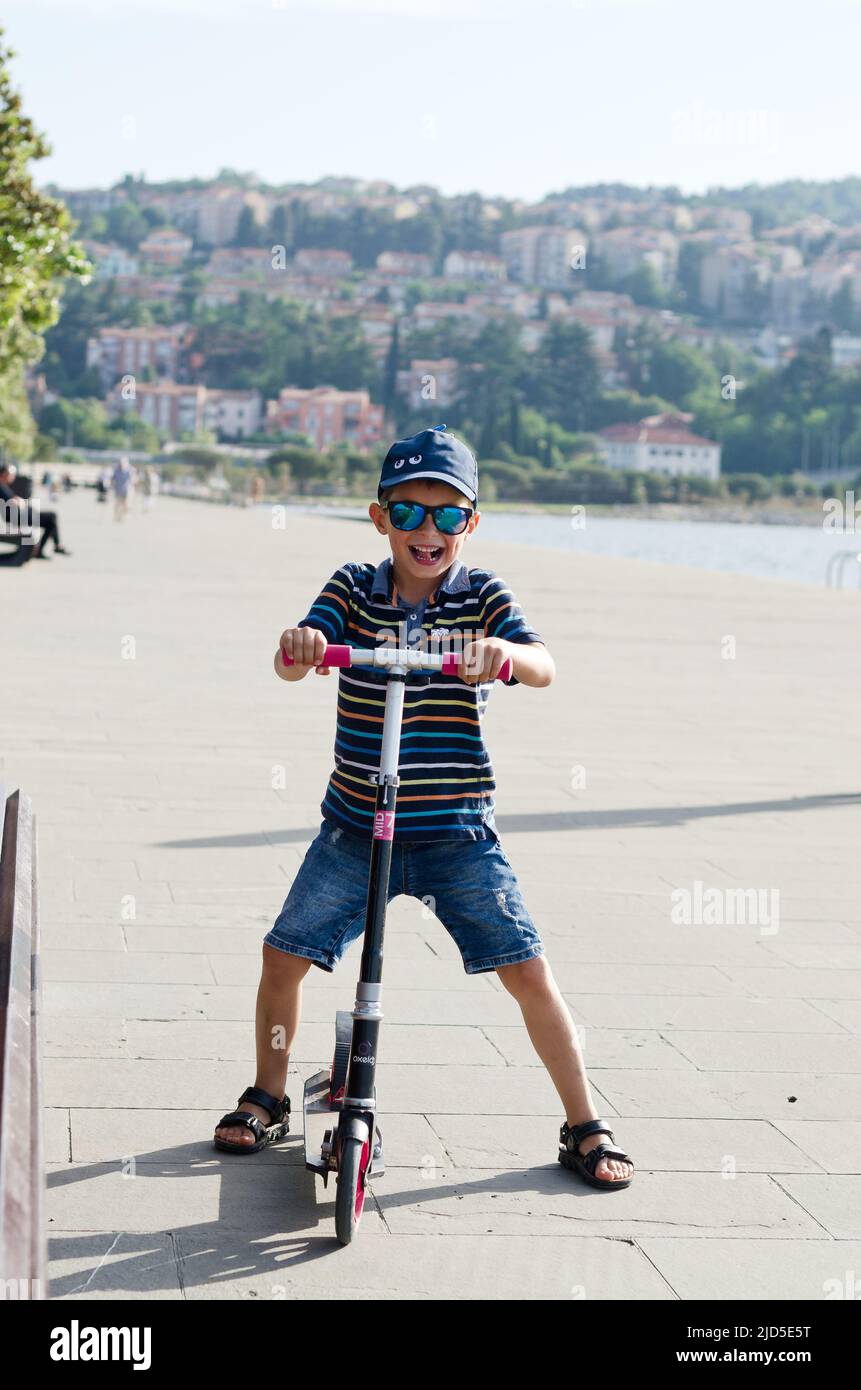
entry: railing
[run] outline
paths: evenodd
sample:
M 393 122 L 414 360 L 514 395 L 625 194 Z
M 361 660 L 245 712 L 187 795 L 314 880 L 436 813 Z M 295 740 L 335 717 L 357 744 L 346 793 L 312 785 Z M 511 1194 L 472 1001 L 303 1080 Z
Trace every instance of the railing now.
M 45 1186 L 41 1049 L 41 983 L 39 963 L 39 928 L 37 907 L 35 822 L 29 798 L 18 790 L 6 798 L 0 786 L 0 1279 L 6 1299 L 47 1299 L 47 1248 L 44 1203 Z
M 861 552 L 854 550 L 842 550 L 834 553 L 829 559 L 826 568 L 826 587 L 843 588 L 843 578 L 847 563 L 854 562 L 858 565 L 858 577 L 859 587 L 861 587 Z

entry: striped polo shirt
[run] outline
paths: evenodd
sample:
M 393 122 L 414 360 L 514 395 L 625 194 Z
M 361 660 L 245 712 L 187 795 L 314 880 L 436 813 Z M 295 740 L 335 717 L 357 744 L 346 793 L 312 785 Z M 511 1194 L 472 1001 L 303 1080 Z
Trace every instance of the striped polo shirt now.
M 494 681 L 469 685 L 459 678 L 436 672 L 408 674 L 405 685 L 394 840 L 426 842 L 486 838 L 494 824 L 494 773 L 483 735 L 482 721 Z M 390 556 L 379 564 L 348 562 L 336 570 L 298 626 L 320 629 L 331 643 L 370 648 L 422 645 L 429 652 L 457 651 L 464 642 L 494 636 L 518 643 L 541 643 L 544 639 L 529 625 L 507 582 L 489 570 L 467 567 L 457 558 L 433 592 L 419 604 L 407 604 L 397 592 Z M 320 808 L 323 816 L 349 833 L 371 839 L 377 786 L 368 777 L 379 769 L 387 675 L 367 667 L 340 668 L 333 770 Z M 513 675 L 505 684 L 519 684 Z

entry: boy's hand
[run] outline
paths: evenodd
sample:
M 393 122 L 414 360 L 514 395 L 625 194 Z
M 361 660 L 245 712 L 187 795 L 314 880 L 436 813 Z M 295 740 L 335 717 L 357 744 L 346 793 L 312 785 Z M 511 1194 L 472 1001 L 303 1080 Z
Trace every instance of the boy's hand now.
M 512 644 L 500 638 L 483 638 L 464 645 L 461 660 L 460 678 L 470 685 L 495 680 L 503 664 L 512 654 Z
M 309 627 L 286 629 L 281 635 L 278 652 L 275 657 L 275 669 L 278 674 L 287 679 L 302 679 L 312 667 L 320 675 L 330 675 L 331 667 L 319 665 L 323 658 L 328 639 L 323 632 Z M 293 660 L 293 666 L 285 666 L 282 657 L 282 648 Z

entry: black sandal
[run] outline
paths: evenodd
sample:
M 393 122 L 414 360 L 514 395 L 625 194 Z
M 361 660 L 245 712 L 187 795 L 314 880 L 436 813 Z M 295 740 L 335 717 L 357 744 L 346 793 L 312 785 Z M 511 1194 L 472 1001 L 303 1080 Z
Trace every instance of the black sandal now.
M 256 1143 L 249 1145 L 226 1141 L 215 1134 L 213 1141 L 214 1146 L 225 1151 L 239 1153 L 254 1153 L 286 1135 L 289 1131 L 290 1100 L 287 1095 L 280 1101 L 259 1087 L 251 1086 L 244 1091 L 237 1103 L 239 1107 L 247 1101 L 257 1104 L 269 1112 L 272 1123 L 265 1127 L 260 1119 L 247 1110 L 238 1109 L 223 1116 L 215 1129 L 235 1125 L 242 1125 L 251 1130 L 256 1137 Z
M 560 1147 L 558 1159 L 565 1167 L 577 1171 L 585 1181 L 594 1187 L 604 1190 L 629 1187 L 634 1178 L 620 1179 L 602 1179 L 595 1176 L 595 1168 L 602 1157 L 624 1161 L 633 1164 L 633 1160 L 621 1149 L 615 1146 L 615 1137 L 612 1131 L 604 1125 L 599 1118 L 571 1127 L 565 1121 L 560 1130 Z M 610 1145 L 603 1143 L 596 1145 L 584 1155 L 579 1150 L 580 1141 L 590 1134 L 606 1133 L 614 1143 Z

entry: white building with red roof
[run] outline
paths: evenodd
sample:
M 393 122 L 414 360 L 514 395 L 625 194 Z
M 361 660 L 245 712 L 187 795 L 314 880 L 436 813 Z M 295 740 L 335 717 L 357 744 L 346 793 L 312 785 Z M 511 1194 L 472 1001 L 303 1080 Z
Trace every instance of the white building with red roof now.
M 647 416 L 638 422 L 610 425 L 596 433 L 605 466 L 615 469 L 703 476 L 716 480 L 720 473 L 721 445 L 690 432 L 689 423 L 693 417 L 688 413 Z

